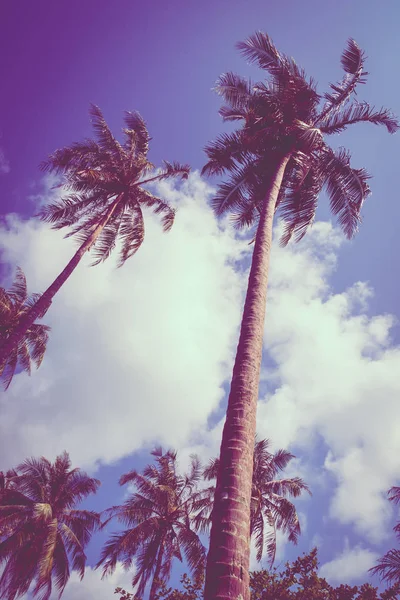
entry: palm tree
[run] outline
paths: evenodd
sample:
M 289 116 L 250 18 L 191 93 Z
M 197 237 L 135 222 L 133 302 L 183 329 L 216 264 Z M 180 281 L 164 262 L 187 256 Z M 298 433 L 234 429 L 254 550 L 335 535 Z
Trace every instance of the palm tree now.
M 375 566 L 368 570 L 373 574 L 378 576 L 383 580 L 392 585 L 396 584 L 400 585 L 400 549 L 390 549 L 384 556 L 380 558 L 376 566 Z M 395 504 L 400 504 L 400 487 L 394 485 L 388 492 L 388 499 Z M 393 529 L 400 540 L 400 520 Z
M 275 559 L 276 551 L 276 531 L 280 530 L 288 535 L 289 540 L 296 545 L 301 531 L 299 520 L 295 507 L 287 498 L 288 496 L 297 497 L 304 491 L 310 492 L 309 488 L 300 477 L 278 479 L 279 472 L 284 470 L 290 461 L 295 458 L 293 454 L 282 449 L 273 454 L 268 451 L 269 441 L 264 439 L 259 441 L 255 440 L 254 450 L 250 526 L 250 533 L 255 542 L 257 561 L 261 561 L 265 550 L 271 567 Z M 196 525 L 200 531 L 208 531 L 211 521 L 210 517 L 212 509 L 215 487 L 206 488 L 203 495 L 204 503 L 196 502 L 200 508 L 195 520 Z M 217 478 L 220 460 L 216 458 L 211 460 L 209 464 L 203 471 L 204 478 L 209 481 Z
M 7 528 L 8 535 L 0 540 L 0 565 L 5 565 L 0 580 L 0 596 L 5 600 L 13 600 L 24 595 L 34 583 L 33 595 L 43 600 L 50 600 L 53 581 L 61 597 L 70 575 L 70 565 L 83 579 L 86 560 L 84 549 L 92 534 L 100 523 L 100 516 L 97 512 L 75 509 L 76 505 L 89 495 L 96 492 L 100 484 L 98 480 L 90 477 L 78 468 L 71 469 L 71 460 L 65 451 L 52 463 L 42 456 L 40 459 L 28 458 L 7 476 L 7 483 L 0 494 L 0 528 Z
M 170 231 L 174 221 L 175 211 L 168 203 L 152 194 L 142 186 L 148 183 L 174 177 L 188 178 L 190 166 L 164 161 L 164 168 L 151 177 L 146 176 L 155 167 L 147 158 L 150 137 L 145 123 L 138 112 L 125 112 L 126 127 L 123 131 L 125 139 L 123 146 L 114 138 L 99 108 L 92 105 L 90 111 L 97 141 L 88 139 L 56 151 L 42 166 L 44 170 L 64 175 L 64 184 L 69 191 L 69 195 L 44 207 L 39 214 L 41 219 L 51 223 L 54 229 L 70 228 L 66 237 L 75 236 L 80 245 L 77 251 L 64 269 L 14 328 L 7 339 L 0 347 L 0 364 L 12 350 L 39 315 L 44 315 L 56 294 L 76 268 L 87 251 L 92 250 L 95 257 L 94 265 L 106 260 L 119 241 L 119 267 L 138 250 L 144 239 L 144 228 L 143 207 L 150 208 L 160 216 L 164 231 Z
M 174 557 L 182 562 L 184 555 L 191 571 L 195 578 L 200 578 L 204 570 L 205 558 L 205 550 L 192 526 L 193 506 L 198 495 L 196 489 L 201 476 L 201 466 L 197 457 L 192 456 L 190 469 L 187 474 L 179 475 L 177 471 L 177 455 L 172 450 L 164 453 L 160 447 L 152 452 L 157 463 L 146 466 L 142 474 L 134 470 L 120 477 L 120 484 L 132 483 L 137 489 L 123 505 L 110 508 L 106 513 L 109 517 L 104 524 L 114 517 L 129 528 L 119 533 L 115 533 L 106 544 L 97 567 L 103 564 L 103 576 L 113 572 L 119 559 L 127 570 L 135 560 L 136 571 L 132 581 L 132 587 L 137 586 L 137 595 L 142 596 L 147 583 L 152 579 L 149 599 L 153 600 L 160 585 L 169 579 Z
M 37 369 L 42 362 L 46 348 L 50 327 L 32 322 L 18 339 L 17 345 L 12 347 L 0 362 L 0 376 L 4 384 L 5 389 L 8 389 L 18 365 L 21 370 L 31 373 L 31 361 L 35 362 Z M 24 319 L 27 314 L 38 301 L 41 295 L 37 294 L 28 295 L 26 279 L 22 270 L 18 267 L 14 281 L 9 291 L 0 286 L 0 345 L 8 340 L 17 323 Z M 43 314 L 39 313 L 34 318 L 41 318 Z
M 399 126 L 394 116 L 386 109 L 377 110 L 363 102 L 348 103 L 358 84 L 365 82 L 364 55 L 354 40 L 349 40 L 340 61 L 345 72 L 343 80 L 333 85 L 322 103 L 314 84 L 296 64 L 293 59 L 279 53 L 268 36 L 260 31 L 237 45 L 244 56 L 265 71 L 270 79 L 254 84 L 232 73 L 222 74 L 215 87 L 226 103 L 219 111 L 225 121 L 243 121 L 241 129 L 220 136 L 206 147 L 208 160 L 202 172 L 211 175 L 230 174 L 230 179 L 220 184 L 212 205 L 217 216 L 230 212 L 236 228 L 255 226 L 255 243 L 220 452 L 220 466 L 217 480 L 206 575 L 205 598 L 249 598 L 250 506 L 251 499 L 254 440 L 265 313 L 268 272 L 274 214 L 279 208 L 285 227 L 281 243 L 285 246 L 293 235 L 298 242 L 313 222 L 320 192 L 325 187 L 329 196 L 331 210 L 338 220 L 346 236 L 350 238 L 355 234 L 360 220 L 360 209 L 369 192 L 366 170 L 351 168 L 349 152 L 342 148 L 334 152 L 326 143 L 325 136 L 343 131 L 350 125 L 361 122 L 383 125 L 393 134 Z

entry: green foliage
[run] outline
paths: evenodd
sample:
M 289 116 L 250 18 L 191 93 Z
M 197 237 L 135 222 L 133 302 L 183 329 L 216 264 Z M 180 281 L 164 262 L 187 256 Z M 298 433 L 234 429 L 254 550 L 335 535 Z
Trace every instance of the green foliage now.
M 192 582 L 189 576 L 185 573 L 181 577 L 180 581 L 183 589 L 179 590 L 171 587 L 167 587 L 165 583 L 161 584 L 160 588 L 155 597 L 155 600 L 201 600 L 203 597 L 203 592 L 204 578 L 200 577 L 196 582 Z M 120 588 L 116 588 L 114 594 L 120 594 L 119 600 L 141 600 L 139 597 Z
M 315 548 L 309 553 L 303 555 L 292 562 L 288 562 L 283 570 L 279 571 L 275 568 L 270 571 L 266 570 L 253 571 L 250 575 L 251 600 L 393 600 L 399 597 L 400 586 L 394 586 L 380 593 L 377 588 L 367 583 L 357 586 L 342 584 L 337 587 L 331 586 L 325 579 L 318 576 L 318 562 L 317 549 Z M 200 600 L 203 596 L 203 581 L 194 584 L 185 573 L 181 579 L 182 589 L 167 588 L 164 584 L 157 595 L 157 600 Z M 121 594 L 119 600 L 141 600 L 136 596 L 120 588 L 116 588 L 115 593 Z
M 315 547 L 309 554 L 305 554 L 291 563 L 287 563 L 284 570 L 278 572 L 276 568 L 270 571 L 264 570 L 252 572 L 250 576 L 251 600 L 389 600 L 396 597 L 400 591 L 400 587 L 396 588 L 391 588 L 380 594 L 376 588 L 367 583 L 357 586 L 342 584 L 337 587 L 331 586 L 325 579 L 318 576 L 318 562 L 317 551 Z

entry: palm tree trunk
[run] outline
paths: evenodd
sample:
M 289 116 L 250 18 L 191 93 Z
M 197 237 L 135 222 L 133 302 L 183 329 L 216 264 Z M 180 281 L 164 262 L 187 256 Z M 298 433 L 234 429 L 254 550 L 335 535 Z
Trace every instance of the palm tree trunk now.
M 21 320 L 11 334 L 0 347 L 0 365 L 4 362 L 7 357 L 18 344 L 21 339 L 37 318 L 42 318 L 49 307 L 55 295 L 77 267 L 84 255 L 94 244 L 114 213 L 124 194 L 120 194 L 109 207 L 104 216 L 90 235 L 83 243 L 66 266 L 35 304 L 26 314 Z
M 164 549 L 164 537 L 163 537 L 160 544 L 157 557 L 155 570 L 153 578 L 149 596 L 149 600 L 155 600 L 155 596 L 160 586 L 159 578 L 162 564 L 163 553 Z
M 290 155 L 285 155 L 279 161 L 264 202 L 257 231 L 241 327 L 220 451 L 220 463 L 216 485 L 209 550 L 207 560 L 204 600 L 246 600 L 250 599 L 249 580 L 250 537 L 250 506 L 252 483 L 253 459 L 260 369 L 261 365 L 267 287 L 274 212 L 283 177 Z

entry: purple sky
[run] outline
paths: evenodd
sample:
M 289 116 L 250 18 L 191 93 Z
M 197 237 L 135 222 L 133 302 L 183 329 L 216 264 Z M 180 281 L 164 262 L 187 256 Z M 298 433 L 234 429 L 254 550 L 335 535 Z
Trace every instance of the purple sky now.
M 400 8 L 397 0 L 387 0 L 383 6 L 371 0 L 337 0 L 331 3 L 314 0 L 248 0 L 217 0 L 156 2 L 83 0 L 4 0 L 0 11 L 0 70 L 3 86 L 0 102 L 0 188 L 3 215 L 14 211 L 28 220 L 36 210 L 31 197 L 42 193 L 42 176 L 37 165 L 54 150 L 91 134 L 87 105 L 92 102 L 100 106 L 111 128 L 118 134 L 123 110 L 139 110 L 146 120 L 153 139 L 150 158 L 157 165 L 163 158 L 189 162 L 194 169 L 200 169 L 204 161 L 202 147 L 225 128 L 217 113 L 220 102 L 211 89 L 219 73 L 230 70 L 259 79 L 259 73 L 247 65 L 234 48 L 235 43 L 258 29 L 266 31 L 281 51 L 292 56 L 318 81 L 320 93 L 326 90 L 328 82 L 341 78 L 339 58 L 347 39 L 352 36 L 366 52 L 368 59 L 369 83 L 360 90 L 360 98 L 378 106 L 387 106 L 400 116 L 400 97 L 397 73 L 400 42 L 398 31 Z M 363 312 L 364 316 L 392 314 L 399 317 L 398 298 L 397 258 L 400 248 L 398 233 L 400 214 L 397 189 L 399 138 L 372 126 L 357 127 L 332 142 L 346 146 L 352 151 L 354 167 L 365 167 L 373 176 L 371 183 L 372 195 L 364 207 L 364 222 L 356 241 L 339 248 L 338 268 L 328 276 L 332 294 L 339 294 L 358 281 L 368 282 L 374 292 Z M 352 547 L 362 546 L 380 554 L 390 547 L 392 537 L 372 544 L 350 522 L 346 524 L 329 517 L 329 499 L 338 482 L 330 472 L 319 487 L 315 484 L 313 500 L 300 506 L 307 517 L 307 529 L 297 549 L 285 545 L 285 558 L 291 558 L 310 548 L 313 541 L 322 537 L 321 562 L 329 562 L 348 544 Z M 88 504 L 99 509 L 120 500 L 115 483 L 121 473 L 146 463 L 148 455 L 143 451 L 122 459 L 114 466 L 101 466 L 96 475 L 105 482 L 97 498 Z M 315 465 L 324 460 L 331 441 L 319 430 L 311 458 L 297 439 L 292 441 L 301 460 Z M 96 561 L 100 537 L 90 547 L 90 565 Z M 321 197 L 320 219 L 329 219 L 329 214 Z M 400 341 L 396 326 L 391 332 L 392 347 Z M 269 382 L 266 388 L 272 395 L 276 384 Z M 221 414 L 221 409 L 214 411 L 214 423 Z M 356 419 L 364 420 L 361 407 Z M 40 277 L 32 273 L 32 280 L 41 282 Z M 126 394 L 135 394 L 135 389 L 127 389 Z M 13 257 L 5 265 L 13 266 Z

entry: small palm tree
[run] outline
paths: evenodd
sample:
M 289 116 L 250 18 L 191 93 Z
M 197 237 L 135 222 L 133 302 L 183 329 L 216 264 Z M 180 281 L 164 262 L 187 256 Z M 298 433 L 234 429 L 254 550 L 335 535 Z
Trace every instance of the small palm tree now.
M 100 523 L 100 515 L 92 511 L 75 509 L 76 505 L 89 495 L 96 492 L 100 484 L 99 480 L 91 478 L 79 469 L 71 469 L 71 463 L 68 455 L 65 451 L 52 463 L 43 457 L 39 459 L 27 459 L 12 471 L 1 477 L 0 502 L 0 530 L 4 532 L 0 537 L 0 565 L 4 566 L 0 581 L 0 597 L 5 600 L 14 600 L 26 594 L 29 588 L 33 585 L 32 595 L 43 600 L 49 600 L 54 583 L 61 597 L 70 575 L 70 565 L 83 579 L 86 560 L 84 549 L 93 533 Z
M 99 108 L 92 105 L 90 111 L 97 141 L 90 139 L 56 151 L 42 166 L 44 170 L 64 175 L 64 183 L 71 194 L 44 207 L 39 214 L 41 219 L 51 223 L 54 229 L 70 228 L 66 237 L 74 236 L 81 245 L 68 264 L 49 287 L 18 322 L 6 340 L 0 344 L 0 365 L 13 349 L 39 315 L 44 315 L 56 294 L 78 265 L 87 251 L 92 251 L 95 258 L 94 265 L 106 260 L 119 241 L 119 267 L 140 248 L 144 238 L 144 227 L 143 208 L 149 208 L 160 215 L 164 231 L 170 231 L 174 221 L 175 211 L 168 203 L 152 194 L 141 186 L 154 181 L 175 177 L 187 178 L 190 168 L 186 165 L 164 161 L 164 168 L 151 178 L 146 175 L 155 167 L 147 158 L 150 138 L 145 122 L 137 112 L 125 112 L 125 141 L 122 145 L 114 138 Z
M 206 147 L 208 161 L 202 172 L 211 175 L 230 174 L 228 180 L 220 184 L 212 204 L 217 216 L 231 213 L 234 225 L 239 228 L 253 226 L 255 230 L 253 255 L 222 440 L 206 572 L 205 600 L 213 600 L 216 596 L 249 599 L 250 513 L 254 441 L 270 254 L 274 215 L 278 208 L 284 223 L 283 246 L 293 237 L 297 241 L 302 238 L 314 219 L 320 192 L 325 187 L 330 199 L 330 207 L 347 237 L 352 237 L 357 230 L 362 205 L 369 192 L 366 170 L 353 168 L 350 163 L 350 153 L 342 148 L 334 152 L 324 139 L 331 134 L 341 132 L 354 123 L 371 123 L 385 126 L 391 134 L 400 127 L 395 117 L 386 109 L 376 110 L 364 102 L 349 102 L 358 85 L 365 82 L 364 55 L 354 40 L 350 40 L 340 60 L 345 74 L 343 80 L 331 86 L 322 103 L 313 81 L 308 79 L 292 59 L 278 52 L 268 35 L 259 32 L 237 45 L 244 56 L 263 70 L 268 76 L 267 80 L 255 84 L 231 72 L 220 76 L 216 89 L 226 103 L 219 111 L 225 121 L 242 122 L 242 127 L 231 133 L 222 135 Z
M 284 470 L 290 461 L 295 458 L 293 454 L 282 449 L 273 454 L 268 451 L 269 440 L 255 441 L 254 451 L 250 527 L 251 536 L 255 541 L 257 561 L 261 562 L 265 550 L 270 564 L 272 567 L 276 553 L 276 535 L 277 529 L 287 534 L 289 540 L 296 545 L 301 531 L 299 519 L 294 504 L 287 499 L 288 496 L 297 497 L 304 491 L 310 492 L 308 487 L 300 477 L 278 479 L 279 472 Z M 204 503 L 198 502 L 200 510 L 196 516 L 196 526 L 202 531 L 207 531 L 211 523 L 210 515 L 212 510 L 215 487 L 209 487 L 204 493 Z M 217 478 L 219 466 L 219 458 L 210 461 L 203 473 L 205 479 L 209 481 Z
M 0 362 L 0 376 L 7 390 L 18 367 L 31 374 L 31 360 L 38 368 L 42 362 L 46 348 L 50 327 L 32 322 L 19 338 L 17 345 L 12 347 Z M 22 321 L 32 308 L 39 301 L 40 295 L 36 294 L 28 295 L 26 279 L 22 270 L 18 267 L 13 284 L 9 290 L 0 287 L 0 344 L 4 343 L 9 339 L 18 323 Z M 42 314 L 38 313 L 34 320 L 41 318 Z
M 400 585 L 400 549 L 390 549 L 384 556 L 380 558 L 376 566 L 375 566 L 368 570 L 373 574 L 378 576 L 384 581 L 392 585 L 395 584 Z M 395 504 L 400 504 L 400 487 L 394 485 L 388 492 L 388 499 Z M 396 534 L 399 540 L 400 538 L 400 522 L 398 522 L 394 528 Z
M 134 560 L 136 570 L 132 583 L 138 596 L 142 595 L 148 582 L 152 580 L 149 599 L 153 600 L 161 583 L 165 583 L 169 579 L 174 557 L 182 562 L 184 556 L 193 575 L 198 579 L 204 571 L 205 550 L 192 526 L 193 507 L 197 497 L 197 485 L 201 477 L 201 467 L 197 457 L 192 457 L 190 471 L 184 475 L 179 475 L 177 471 L 177 454 L 172 451 L 164 452 L 159 448 L 152 452 L 157 464 L 147 465 L 142 474 L 134 470 L 120 477 L 120 484 L 132 483 L 137 489 L 123 505 L 110 508 L 106 512 L 108 517 L 105 524 L 114 517 L 129 528 L 121 532 L 113 534 L 103 549 L 100 561 L 97 566 L 103 565 L 103 576 L 113 572 L 119 559 L 125 568 L 129 570 Z

